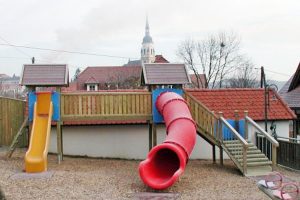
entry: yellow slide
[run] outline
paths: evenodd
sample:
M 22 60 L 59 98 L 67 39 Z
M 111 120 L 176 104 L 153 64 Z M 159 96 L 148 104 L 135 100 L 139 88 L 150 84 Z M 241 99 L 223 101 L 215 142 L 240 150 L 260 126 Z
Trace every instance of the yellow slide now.
M 51 99 L 51 92 L 41 92 L 37 94 L 37 100 L 34 106 L 34 111 L 33 124 L 31 132 L 30 142 L 28 150 L 25 156 L 25 170 L 27 173 L 42 172 L 47 170 L 47 159 L 49 139 L 50 138 L 51 122 L 53 111 L 53 107 Z

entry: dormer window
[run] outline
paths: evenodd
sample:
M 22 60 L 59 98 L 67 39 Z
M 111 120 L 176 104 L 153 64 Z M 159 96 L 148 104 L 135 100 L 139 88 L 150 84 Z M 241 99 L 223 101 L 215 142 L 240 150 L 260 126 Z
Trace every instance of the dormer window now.
M 87 84 L 87 91 L 98 91 L 98 84 Z

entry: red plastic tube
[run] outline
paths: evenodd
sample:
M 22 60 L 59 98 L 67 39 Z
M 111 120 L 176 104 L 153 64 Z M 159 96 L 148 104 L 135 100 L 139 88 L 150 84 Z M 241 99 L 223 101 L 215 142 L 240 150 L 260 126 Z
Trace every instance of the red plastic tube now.
M 196 130 L 195 125 L 188 107 L 184 99 L 179 95 L 173 92 L 166 92 L 159 95 L 156 102 L 156 106 L 158 110 L 163 116 L 166 125 L 167 135 L 165 141 L 161 144 L 153 148 L 149 153 L 146 159 L 139 164 L 139 173 L 142 180 L 145 184 L 154 189 L 162 190 L 172 186 L 184 171 L 186 164 L 195 144 L 196 138 Z

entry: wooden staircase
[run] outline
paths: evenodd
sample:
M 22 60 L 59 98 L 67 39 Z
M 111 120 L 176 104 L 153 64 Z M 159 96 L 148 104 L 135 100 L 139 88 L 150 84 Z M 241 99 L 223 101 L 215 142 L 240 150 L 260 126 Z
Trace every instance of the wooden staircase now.
M 264 175 L 272 171 L 272 163 L 265 154 L 260 151 L 253 143 L 249 142 L 248 141 L 248 146 L 246 158 L 247 170 L 247 172 L 243 174 L 247 176 L 251 176 Z M 231 158 L 235 163 L 238 168 L 242 171 L 243 171 L 243 146 L 240 144 L 238 140 L 230 140 L 226 141 L 223 141 L 222 145 L 227 154 L 229 154 L 232 156 Z
M 201 137 L 214 146 L 218 146 L 220 150 L 220 158 L 221 164 L 223 163 L 222 159 L 223 155 L 222 152 L 225 151 L 229 157 L 234 163 L 244 176 L 254 176 L 265 175 L 271 172 L 276 164 L 276 155 L 277 149 L 276 149 L 279 145 L 277 141 L 271 136 L 267 133 L 257 124 L 249 117 L 247 115 L 247 111 L 245 114 L 245 139 L 223 118 L 222 113 L 219 113 L 219 117 L 211 111 L 194 97 L 190 94 L 186 92 L 185 95 L 186 100 L 190 108 L 192 116 L 195 121 L 197 128 L 197 132 Z M 272 153 L 271 160 L 254 145 L 254 144 L 247 140 L 248 136 L 248 126 L 250 125 L 260 133 L 263 134 L 272 145 Z M 223 138 L 223 126 L 227 127 L 231 134 L 229 138 Z

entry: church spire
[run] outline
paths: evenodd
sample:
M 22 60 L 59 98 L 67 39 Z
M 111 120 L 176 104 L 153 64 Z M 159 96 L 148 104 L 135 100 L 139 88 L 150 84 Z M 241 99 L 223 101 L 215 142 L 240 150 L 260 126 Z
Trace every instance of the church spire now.
M 150 35 L 148 18 L 148 14 L 146 17 L 145 35 L 143 38 L 142 46 L 141 51 L 141 59 L 143 63 L 153 63 L 155 60 L 155 56 L 154 45 L 152 39 L 152 37 Z
M 146 21 L 145 34 L 146 36 L 150 36 L 150 33 L 148 19 L 148 14 L 146 17 Z

